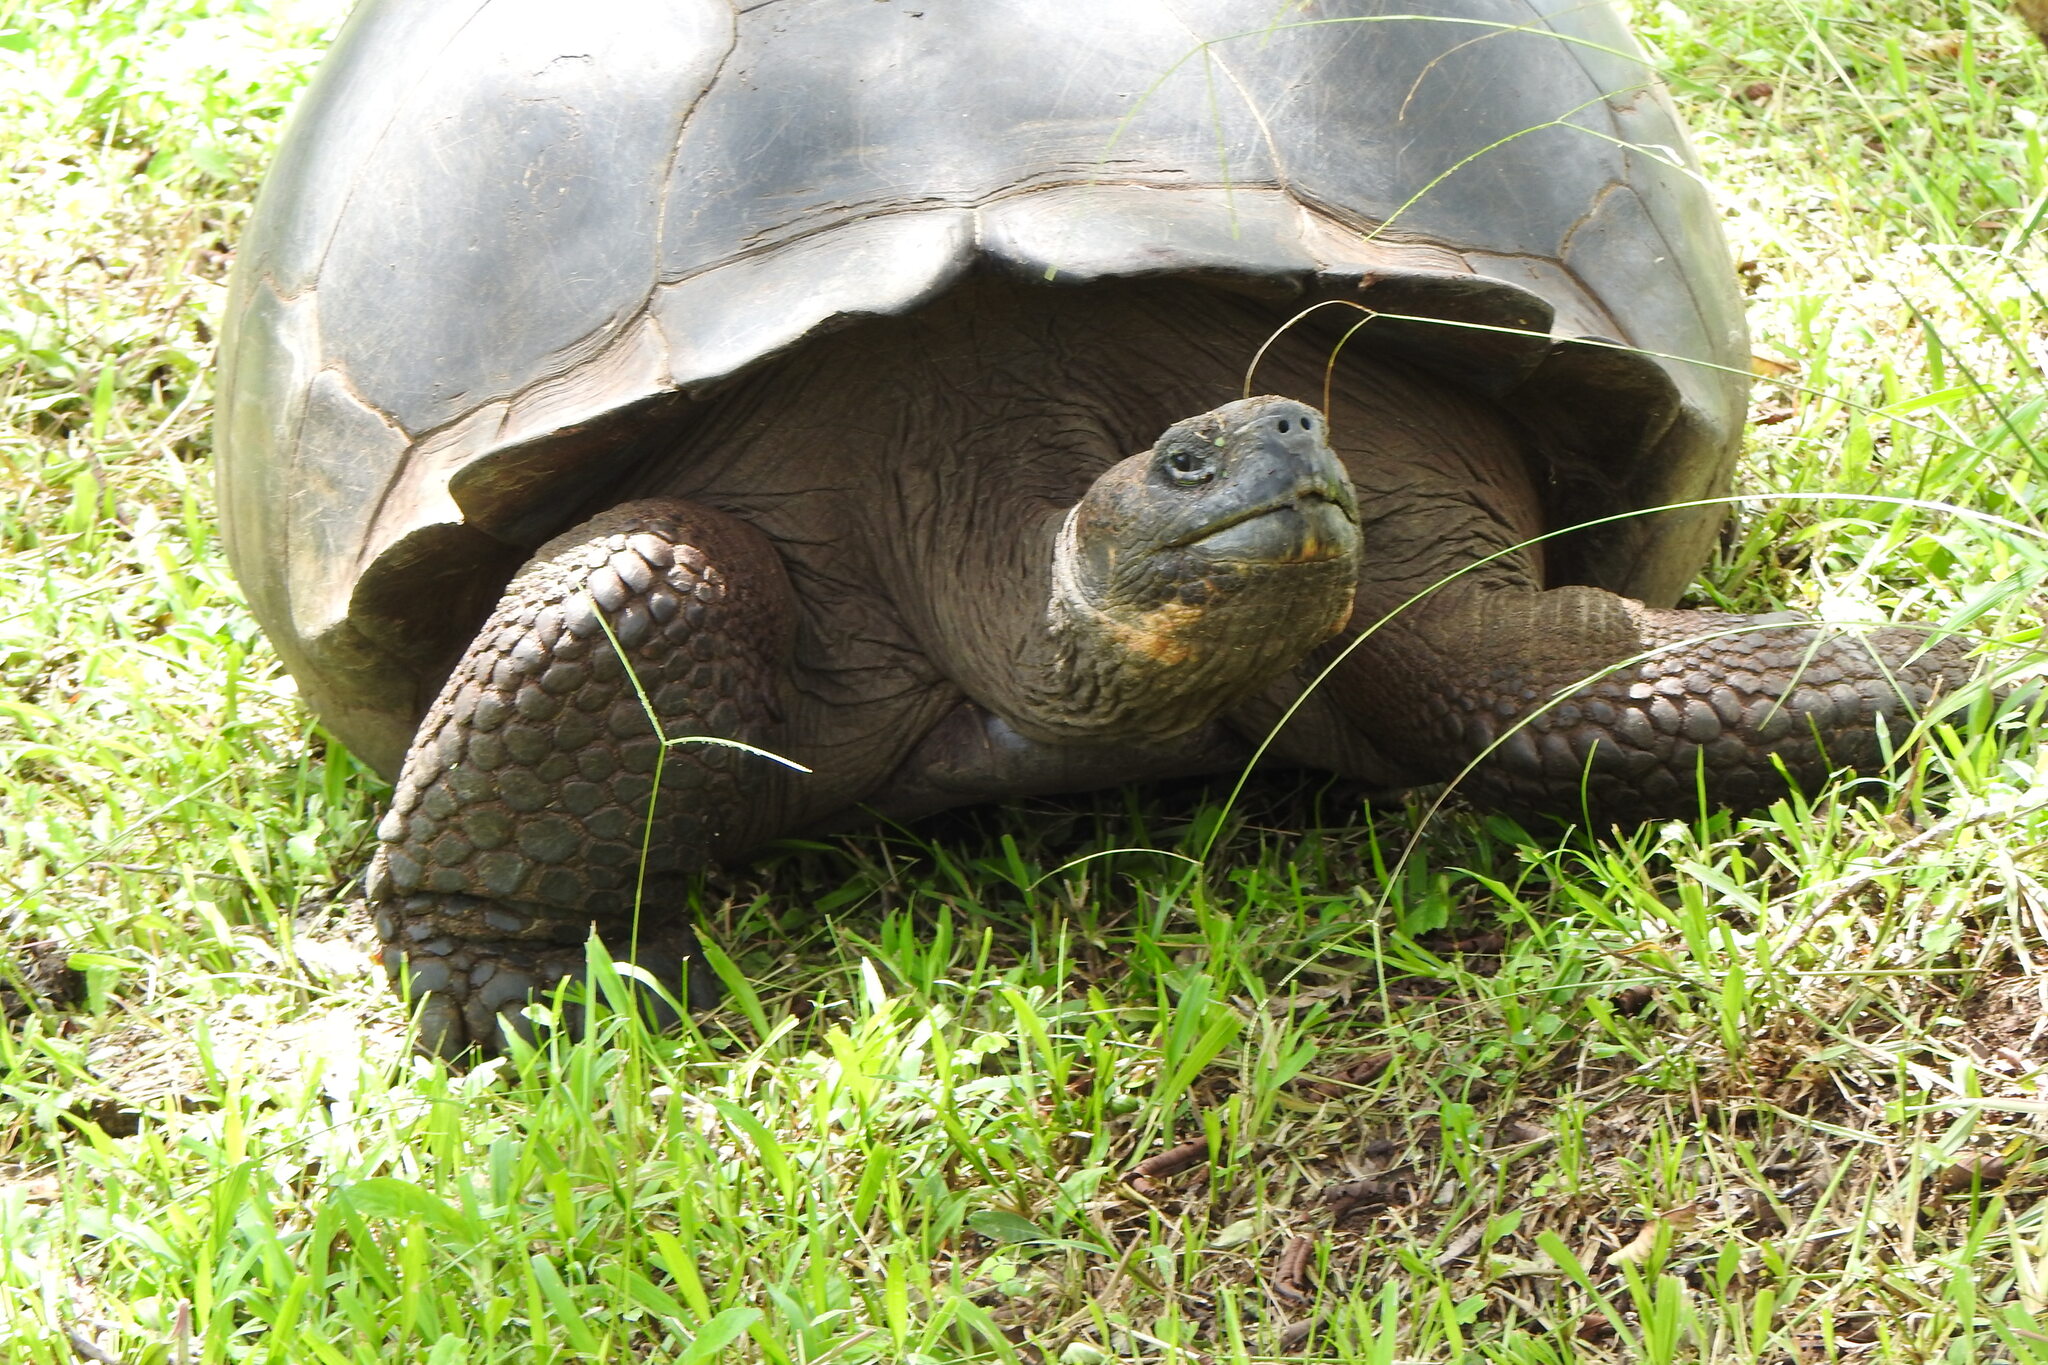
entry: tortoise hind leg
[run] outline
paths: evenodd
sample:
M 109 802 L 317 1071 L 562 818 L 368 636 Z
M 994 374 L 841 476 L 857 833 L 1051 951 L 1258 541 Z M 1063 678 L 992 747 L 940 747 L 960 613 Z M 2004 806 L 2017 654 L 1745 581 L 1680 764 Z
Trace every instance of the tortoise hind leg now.
M 1702 789 L 1710 804 L 1751 809 L 1783 795 L 1787 776 L 1802 789 L 1817 786 L 1833 769 L 1879 770 L 1887 753 L 1881 730 L 1902 739 L 1917 710 L 1970 677 L 1961 644 L 1909 626 L 1853 634 L 1784 618 L 1656 609 L 1588 586 L 1536 590 L 1459 584 L 1417 602 L 1374 633 L 1339 671 L 1339 683 L 1381 747 L 1424 781 L 1448 780 L 1478 758 L 1465 787 L 1475 798 L 1513 809 L 1632 822 L 1696 814 Z
M 771 747 L 793 639 L 794 601 L 778 557 L 761 533 L 724 514 L 674 499 L 650 499 L 616 508 L 548 543 L 515 578 L 421 725 L 381 830 L 369 891 L 387 972 L 419 1002 L 422 1049 L 446 1056 L 501 1047 L 506 1017 L 532 996 L 582 972 L 588 933 L 700 1002 L 716 995 L 716 980 L 702 968 L 687 911 L 675 902 L 678 883 L 706 863 L 780 833 L 792 800 L 785 768 L 732 748 L 676 741 L 708 735 Z

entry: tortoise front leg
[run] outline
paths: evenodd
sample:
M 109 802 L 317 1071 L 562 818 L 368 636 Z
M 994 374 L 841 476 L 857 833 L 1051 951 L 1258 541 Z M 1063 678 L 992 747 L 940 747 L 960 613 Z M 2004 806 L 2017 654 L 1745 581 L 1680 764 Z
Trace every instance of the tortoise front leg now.
M 680 997 L 716 998 L 716 979 L 698 962 L 698 944 L 677 884 L 707 862 L 780 833 L 791 803 L 787 769 L 730 747 L 669 742 L 706 735 L 771 746 L 793 640 L 794 601 L 779 559 L 761 533 L 727 515 L 674 499 L 653 499 L 618 507 L 550 542 L 516 577 L 424 720 L 381 828 L 369 893 L 388 974 L 418 1002 L 421 1049 L 445 1056 L 502 1047 L 501 1030 L 526 1000 L 583 971 L 585 938 L 594 929 L 612 950 L 676 986 Z
M 1912 627 L 1888 627 L 1854 635 L 1784 618 L 1654 609 L 1597 589 L 1451 585 L 1400 613 L 1362 643 L 1333 680 L 1374 743 L 1423 782 L 1448 780 L 1479 758 L 1464 787 L 1473 798 L 1513 809 L 1627 821 L 1686 816 L 1697 811 L 1701 786 L 1712 805 L 1752 809 L 1784 794 L 1787 779 L 1810 790 L 1836 769 L 1879 770 L 1886 754 L 1881 728 L 1902 739 L 1917 711 L 1970 676 L 1960 643 Z M 1361 607 L 1357 626 L 1376 620 Z

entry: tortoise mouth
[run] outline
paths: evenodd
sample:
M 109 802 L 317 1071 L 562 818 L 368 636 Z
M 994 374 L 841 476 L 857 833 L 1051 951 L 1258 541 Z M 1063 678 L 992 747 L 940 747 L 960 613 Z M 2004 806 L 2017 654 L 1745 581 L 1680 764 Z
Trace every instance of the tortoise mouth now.
M 1176 541 L 1170 548 L 1196 549 L 1209 558 L 1224 561 L 1276 564 L 1320 563 L 1357 554 L 1359 536 L 1355 519 L 1345 504 L 1320 489 L 1310 489 L 1282 499 L 1246 508 Z

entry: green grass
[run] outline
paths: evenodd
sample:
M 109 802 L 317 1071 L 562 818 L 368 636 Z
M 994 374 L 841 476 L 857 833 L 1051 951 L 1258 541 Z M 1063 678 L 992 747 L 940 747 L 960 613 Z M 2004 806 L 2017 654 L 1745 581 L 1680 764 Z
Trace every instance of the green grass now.
M 0 885 L 5 916 L 0 1047 L 0 1360 L 55 1362 L 1029 1361 L 2048 1362 L 2048 790 L 2040 752 L 2020 725 L 1940 729 L 1905 771 L 1737 821 L 1722 817 L 1589 841 L 1463 812 L 1369 811 L 1341 784 L 1258 782 L 1226 810 L 1224 788 L 1018 805 L 785 850 L 719 880 L 704 913 L 745 987 L 690 1034 L 651 1039 L 631 1021 L 461 1076 L 412 1058 L 350 905 L 380 790 L 309 726 L 220 563 L 207 464 L 211 323 L 253 182 L 334 6 L 256 8 L 217 0 L 0 4 L 5 186 L 0 204 Z M 1894 614 L 1969 624 L 2021 668 L 2038 658 L 2048 425 L 2048 59 L 1992 4 L 1711 3 L 1637 7 L 1696 135 L 1749 281 L 1757 351 L 1773 363 L 1742 477 L 1745 505 L 1696 600 L 1862 620 Z M 1193 1141 L 1210 1159 L 1140 1177 L 1140 1161 Z

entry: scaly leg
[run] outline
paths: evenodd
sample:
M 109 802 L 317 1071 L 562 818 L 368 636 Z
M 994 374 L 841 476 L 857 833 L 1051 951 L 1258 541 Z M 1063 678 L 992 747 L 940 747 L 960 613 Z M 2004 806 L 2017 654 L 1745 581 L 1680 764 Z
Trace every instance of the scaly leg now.
M 369 892 L 388 974 L 418 1001 L 422 1049 L 445 1056 L 500 1048 L 507 1017 L 528 999 L 581 972 L 589 932 L 688 996 L 716 998 L 716 979 L 702 967 L 679 883 L 707 862 L 780 833 L 790 801 L 786 769 L 731 747 L 672 742 L 684 736 L 717 736 L 771 747 L 791 649 L 795 603 L 779 559 L 762 534 L 728 515 L 674 499 L 650 499 L 616 508 L 548 543 L 516 577 L 422 723 L 381 829 Z
M 1363 643 L 1334 679 L 1378 745 L 1424 781 L 1447 780 L 1484 753 L 1464 787 L 1475 799 L 1514 809 L 1627 821 L 1684 816 L 1696 812 L 1702 787 L 1708 803 L 1740 809 L 1767 804 L 1792 784 L 1810 790 L 1835 769 L 1878 770 L 1886 753 L 1881 728 L 1902 740 L 1920 709 L 1971 676 L 1960 644 L 1913 627 L 1886 627 L 1859 635 L 1783 618 L 1655 609 L 1594 588 L 1569 586 L 1548 591 L 1453 585 L 1414 605 Z

